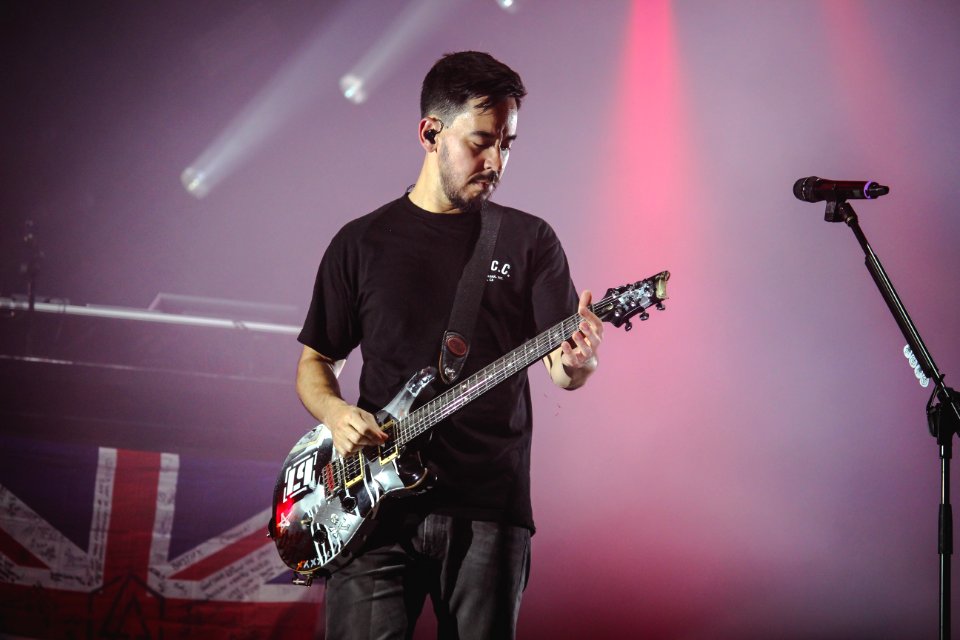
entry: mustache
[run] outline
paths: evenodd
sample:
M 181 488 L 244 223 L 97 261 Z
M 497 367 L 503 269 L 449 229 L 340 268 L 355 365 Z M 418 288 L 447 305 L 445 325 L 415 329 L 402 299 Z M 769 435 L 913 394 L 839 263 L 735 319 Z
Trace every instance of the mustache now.
M 495 185 L 499 182 L 499 175 L 496 171 L 491 171 L 491 172 L 480 174 L 473 178 L 471 182 L 485 181 Z

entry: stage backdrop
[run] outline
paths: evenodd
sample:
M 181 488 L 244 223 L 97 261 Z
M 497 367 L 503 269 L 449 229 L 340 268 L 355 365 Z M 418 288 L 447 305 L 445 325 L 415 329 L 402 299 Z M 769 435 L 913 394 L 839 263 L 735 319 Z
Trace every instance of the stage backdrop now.
M 791 186 L 804 176 L 876 181 L 891 186 L 888 196 L 853 203 L 868 236 L 949 383 L 960 369 L 960 219 L 955 201 L 960 97 L 960 5 L 949 0 L 517 1 L 509 11 L 493 0 L 214 2 L 9 3 L 0 13 L 4 59 L 4 188 L 0 193 L 0 294 L 25 294 L 31 274 L 40 299 L 145 309 L 163 292 L 223 309 L 294 308 L 292 326 L 303 318 L 319 258 L 340 226 L 396 197 L 417 177 L 422 151 L 416 143 L 419 83 L 431 63 L 448 50 L 486 49 L 519 70 L 528 86 L 509 166 L 494 199 L 546 218 L 564 243 L 577 287 L 597 292 L 668 269 L 673 273 L 667 307 L 628 333 L 607 327 L 597 376 L 574 394 L 552 388 L 542 370 L 531 370 L 535 408 L 533 570 L 519 624 L 521 637 L 771 638 L 935 638 L 937 631 L 939 458 L 923 412 L 928 396 L 903 353 L 904 341 L 863 264 L 863 254 L 848 227 L 824 221 L 824 205 L 795 200 Z M 297 346 L 290 334 L 263 351 L 250 341 L 205 352 L 213 337 L 201 332 L 180 338 L 176 380 L 67 366 L 93 358 L 42 355 L 65 363 L 18 361 L 5 366 L 0 543 L 4 604 L 0 633 L 29 636 L 136 634 L 311 635 L 322 616 L 322 585 L 289 593 L 269 567 L 269 546 L 255 542 L 276 466 L 309 420 L 292 391 Z M 168 351 L 147 338 L 129 351 L 152 372 Z M 344 395 L 355 397 L 360 355 L 354 354 L 342 375 Z M 120 338 L 109 332 L 76 337 L 94 351 L 110 349 Z M 246 354 L 251 369 L 217 369 L 224 354 Z M 46 345 L 25 336 L 9 353 L 37 354 Z

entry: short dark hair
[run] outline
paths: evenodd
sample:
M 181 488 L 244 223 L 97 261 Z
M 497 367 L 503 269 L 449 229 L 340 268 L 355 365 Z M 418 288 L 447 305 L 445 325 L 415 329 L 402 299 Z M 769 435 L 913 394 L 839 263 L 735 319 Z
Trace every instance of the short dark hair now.
M 515 99 L 518 110 L 522 99 L 527 93 L 519 74 L 487 53 L 472 51 L 464 51 L 445 55 L 435 63 L 425 77 L 422 86 L 420 102 L 421 116 L 436 115 L 442 118 L 451 117 L 459 113 L 471 99 L 486 98 L 476 107 L 481 110 L 488 109 L 511 97 Z

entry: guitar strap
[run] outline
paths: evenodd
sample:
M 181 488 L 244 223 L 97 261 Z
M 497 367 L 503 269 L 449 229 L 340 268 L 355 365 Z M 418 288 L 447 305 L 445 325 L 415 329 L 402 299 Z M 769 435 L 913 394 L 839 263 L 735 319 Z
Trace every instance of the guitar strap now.
M 481 229 L 471 257 L 464 269 L 459 282 L 447 330 L 443 334 L 439 366 L 441 379 L 447 384 L 453 383 L 459 376 L 470 350 L 470 336 L 474 330 L 484 285 L 498 235 L 503 212 L 500 206 L 486 201 L 481 210 Z

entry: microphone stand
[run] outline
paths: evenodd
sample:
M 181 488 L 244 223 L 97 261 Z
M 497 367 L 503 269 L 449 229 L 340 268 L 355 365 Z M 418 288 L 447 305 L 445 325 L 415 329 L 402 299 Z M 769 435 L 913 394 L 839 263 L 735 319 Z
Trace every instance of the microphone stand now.
M 929 430 L 939 446 L 941 465 L 941 494 L 938 523 L 938 546 L 940 561 L 939 638 L 943 640 L 950 639 L 951 557 L 953 550 L 953 520 L 950 499 L 950 460 L 952 456 L 952 437 L 960 431 L 960 394 L 944 384 L 944 376 L 937 367 L 879 260 L 869 244 L 858 223 L 857 214 L 845 200 L 827 202 L 825 220 L 829 222 L 843 222 L 852 230 L 864 252 L 866 265 L 924 374 L 936 383 L 926 406 Z M 934 405 L 934 398 L 940 401 Z

